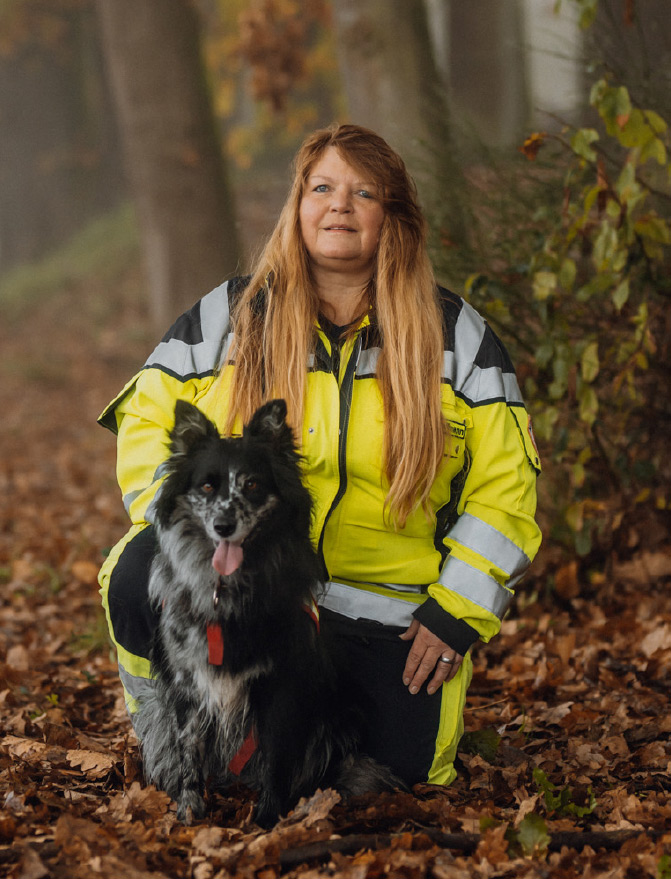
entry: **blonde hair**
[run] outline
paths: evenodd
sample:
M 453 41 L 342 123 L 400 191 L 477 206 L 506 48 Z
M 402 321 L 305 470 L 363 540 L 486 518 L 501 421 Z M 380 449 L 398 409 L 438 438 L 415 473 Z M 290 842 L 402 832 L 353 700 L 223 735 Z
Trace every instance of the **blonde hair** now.
M 232 314 L 236 341 L 233 356 L 235 363 L 227 428 L 230 432 L 236 414 L 246 421 L 263 401 L 275 395 L 286 399 L 290 421 L 298 427 L 302 422 L 306 381 L 306 359 L 315 346 L 314 325 L 319 313 L 319 300 L 311 276 L 309 258 L 300 233 L 299 207 L 311 169 L 327 148 L 334 147 L 345 161 L 380 188 L 384 214 L 377 254 L 377 266 L 368 291 L 369 304 L 374 308 L 382 344 L 376 372 L 384 407 L 384 470 L 390 487 L 384 504 L 395 526 L 403 527 L 410 513 L 421 506 L 429 513 L 428 496 L 442 461 L 446 436 L 440 394 L 443 347 L 442 318 L 437 298 L 435 281 L 426 250 L 426 224 L 417 202 L 416 190 L 401 158 L 373 131 L 351 124 L 318 130 L 305 140 L 295 157 L 293 184 L 278 221 Z

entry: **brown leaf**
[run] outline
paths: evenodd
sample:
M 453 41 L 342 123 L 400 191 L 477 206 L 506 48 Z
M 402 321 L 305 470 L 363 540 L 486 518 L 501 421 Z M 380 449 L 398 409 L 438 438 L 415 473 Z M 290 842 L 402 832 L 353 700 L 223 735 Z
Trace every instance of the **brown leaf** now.
M 671 554 L 662 552 L 642 552 L 630 561 L 622 562 L 614 565 L 613 574 L 615 579 L 642 585 L 648 584 L 652 580 L 671 576 Z
M 12 756 L 21 759 L 31 762 L 41 759 L 49 749 L 44 743 L 32 739 L 14 736 L 9 735 L 0 740 L 0 747 Z
M 100 778 L 106 775 L 115 765 L 119 760 L 112 755 L 99 752 L 81 749 L 76 749 L 67 751 L 67 759 L 70 765 L 80 770 L 93 778 Z
M 109 802 L 109 813 L 118 820 L 128 821 L 140 818 L 159 818 L 167 812 L 172 802 L 171 798 L 164 791 L 159 791 L 153 786 L 144 787 L 135 780 L 127 791 L 120 793 Z
M 25 849 L 18 865 L 17 871 L 14 875 L 19 879 L 41 879 L 50 875 L 50 871 L 45 865 L 37 852 L 32 847 L 28 846 Z
M 545 140 L 547 135 L 543 132 L 536 132 L 528 136 L 524 141 L 523 145 L 518 150 L 523 153 L 527 159 L 534 161 L 536 159 L 537 155 Z
M 311 827 L 319 821 L 325 819 L 331 812 L 334 806 L 341 801 L 340 793 L 328 787 L 325 791 L 317 790 L 310 798 L 302 798 L 292 812 L 281 823 L 293 823 L 300 820 L 307 827 Z
M 475 857 L 478 861 L 486 861 L 493 865 L 499 865 L 509 860 L 508 851 L 508 842 L 505 837 L 508 827 L 507 823 L 486 830 L 483 834 L 476 850 Z
M 7 652 L 6 661 L 8 666 L 18 671 L 25 671 L 29 670 L 31 666 L 29 653 L 23 644 L 18 644 L 11 647 Z
M 579 568 L 577 560 L 572 561 L 558 569 L 555 574 L 555 587 L 557 592 L 563 599 L 568 600 L 575 598 L 580 594 L 580 585 L 578 579 L 578 572 Z
M 99 566 L 91 561 L 82 560 L 73 562 L 71 567 L 71 571 L 74 577 L 82 583 L 88 585 L 95 585 L 97 581 Z
M 650 658 L 659 650 L 671 649 L 671 626 L 667 623 L 662 625 L 658 625 L 644 637 L 640 644 L 640 648 L 645 655 Z

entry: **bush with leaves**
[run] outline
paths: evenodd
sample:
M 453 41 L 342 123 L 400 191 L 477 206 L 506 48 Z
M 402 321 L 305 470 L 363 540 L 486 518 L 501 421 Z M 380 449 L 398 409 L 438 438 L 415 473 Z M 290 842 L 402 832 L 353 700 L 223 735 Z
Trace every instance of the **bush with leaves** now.
M 671 502 L 669 359 L 671 354 L 671 173 L 669 123 L 657 111 L 634 106 L 627 88 L 602 77 L 593 85 L 589 99 L 596 121 L 588 127 L 531 135 L 521 149 L 529 160 L 550 154 L 555 170 L 537 176 L 555 200 L 539 200 L 533 210 L 511 227 L 509 217 L 479 212 L 478 223 L 487 225 L 489 240 L 501 236 L 466 284 L 466 295 L 500 331 L 512 348 L 546 465 L 541 493 L 549 540 L 585 556 L 635 548 L 649 522 L 667 517 Z M 526 175 L 515 194 L 507 199 L 521 205 L 532 175 Z M 533 201 L 540 191 L 538 183 L 527 193 Z M 551 185 L 563 171 L 560 189 Z

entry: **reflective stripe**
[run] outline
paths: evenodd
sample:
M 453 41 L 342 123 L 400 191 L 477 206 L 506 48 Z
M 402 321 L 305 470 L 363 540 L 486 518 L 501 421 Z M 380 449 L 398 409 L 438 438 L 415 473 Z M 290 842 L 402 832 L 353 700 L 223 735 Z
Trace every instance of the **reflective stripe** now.
M 495 400 L 504 400 L 511 405 L 524 405 L 523 400 L 515 374 L 504 372 L 499 367 L 490 367 L 483 369 L 471 363 L 468 371 L 464 370 L 460 360 L 460 355 L 449 351 L 444 352 L 442 378 L 451 384 L 454 390 L 462 396 L 470 403 L 476 405 Z
M 449 556 L 438 578 L 439 583 L 454 592 L 464 597 L 498 617 L 502 618 L 512 599 L 512 594 L 493 578 L 453 556 Z
M 449 532 L 447 537 L 476 552 L 507 573 L 509 577 L 509 584 L 517 582 L 531 564 L 529 557 L 512 541 L 492 526 L 480 519 L 468 513 L 464 513 Z
M 226 339 L 223 345 L 219 360 L 218 366 L 219 368 L 223 367 L 226 363 L 229 357 L 229 353 L 233 344 L 235 337 L 235 333 L 229 333 L 226 337 Z
M 125 691 L 130 698 L 129 706 L 129 710 L 136 711 L 138 701 L 147 696 L 152 694 L 154 690 L 154 681 L 148 678 L 135 676 L 131 674 L 119 662 L 118 667 L 119 676 Z
M 123 498 L 123 504 L 126 511 L 130 516 L 130 508 L 133 502 L 142 494 L 145 489 L 140 489 L 127 493 Z
M 157 368 L 162 369 L 183 380 L 212 373 L 221 360 L 223 339 L 230 344 L 228 331 L 229 325 L 229 313 L 227 289 L 228 281 L 207 294 L 200 302 L 200 325 L 203 340 L 195 344 L 172 338 L 161 342 L 154 350 L 144 368 Z
M 356 375 L 359 376 L 376 374 L 378 360 L 382 350 L 378 346 L 361 351 L 356 366 Z
M 475 364 L 485 333 L 487 325 L 482 318 L 468 303 L 464 302 L 458 316 L 455 327 L 455 351 L 444 351 L 442 379 L 451 384 L 454 390 L 465 398 L 468 402 L 476 405 L 495 400 L 504 400 L 511 405 L 524 405 L 515 374 L 511 372 L 505 372 L 498 366 L 482 368 Z
M 150 485 L 144 488 L 129 492 L 123 498 L 123 503 L 127 513 L 130 515 L 130 508 L 135 500 L 159 480 L 166 476 L 169 471 L 169 466 L 168 461 L 164 461 L 157 467 Z M 144 517 L 145 521 L 154 524 L 155 505 L 158 495 L 158 490 L 147 507 Z
M 413 619 L 412 612 L 418 607 L 415 603 L 402 599 L 367 591 L 363 589 L 335 582 L 327 582 L 325 592 L 319 599 L 319 606 L 352 619 L 363 619 L 374 620 L 383 624 L 405 627 L 409 626 Z

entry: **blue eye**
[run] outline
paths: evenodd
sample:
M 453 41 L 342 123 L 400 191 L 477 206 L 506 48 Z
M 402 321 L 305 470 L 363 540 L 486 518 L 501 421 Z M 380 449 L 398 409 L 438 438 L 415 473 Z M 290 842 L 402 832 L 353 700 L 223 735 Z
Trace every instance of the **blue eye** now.
M 359 190 L 358 193 L 361 196 L 368 199 L 373 198 L 373 195 L 367 190 Z
M 325 184 L 320 184 L 316 186 L 315 186 L 313 191 L 318 192 L 324 192 L 328 191 L 328 186 Z

